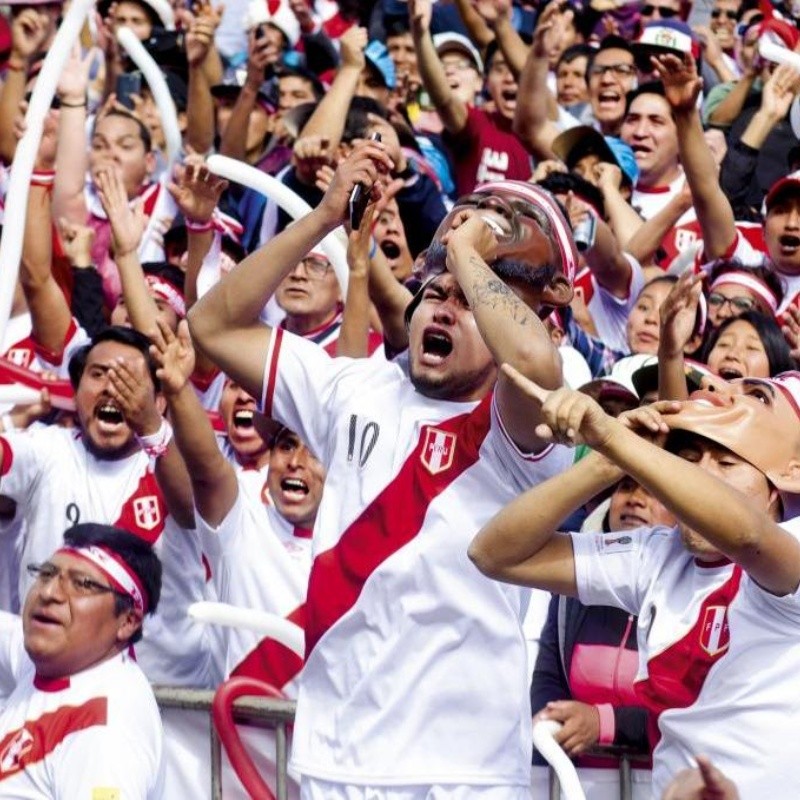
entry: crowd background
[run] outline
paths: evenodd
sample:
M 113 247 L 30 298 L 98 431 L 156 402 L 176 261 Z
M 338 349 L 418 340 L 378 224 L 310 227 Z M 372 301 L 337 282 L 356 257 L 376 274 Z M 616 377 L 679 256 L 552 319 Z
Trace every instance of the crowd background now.
M 570 220 L 581 259 L 572 304 L 549 315 L 547 326 L 563 357 L 565 383 L 588 393 L 613 415 L 660 397 L 683 399 L 693 390 L 740 378 L 768 378 L 798 367 L 800 335 L 800 71 L 761 57 L 758 43 L 767 39 L 788 52 L 800 51 L 800 6 L 751 0 L 520 3 L 509 0 L 345 0 L 228 0 L 224 6 L 121 0 L 98 3 L 60 77 L 30 185 L 20 277 L 1 351 L 11 363 L 71 382 L 77 391 L 77 420 L 55 409 L 46 389 L 38 404 L 5 409 L 3 470 L 2 609 L 15 614 L 32 579 L 23 567 L 47 549 L 39 530 L 75 522 L 49 491 L 73 467 L 110 523 L 132 497 L 131 528 L 162 548 L 166 583 L 157 620 L 151 620 L 140 662 L 152 681 L 212 687 L 229 674 L 265 677 L 292 696 L 300 660 L 270 650 L 256 635 L 200 630 L 184 619 L 190 601 L 211 597 L 292 617 L 304 599 L 314 522 L 325 471 L 296 435 L 257 416 L 257 403 L 192 346 L 183 316 L 235 264 L 283 231 L 290 219 L 271 199 L 211 175 L 203 161 L 212 152 L 232 157 L 275 177 L 314 207 L 355 143 L 379 133 L 391 160 L 380 197 L 357 230 L 347 232 L 348 287 L 344 294 L 325 251 L 313 251 L 282 281 L 262 318 L 321 346 L 333 357 L 394 358 L 408 344 L 403 312 L 420 283 L 417 265 L 453 203 L 484 183 L 502 179 L 536 182 L 558 198 Z M 528 616 L 532 710 L 564 722 L 560 739 L 599 798 L 614 764 L 585 750 L 614 743 L 648 755 L 646 712 L 635 703 L 635 621 L 628 613 L 593 608 L 540 594 Z M 0 18 L 0 188 L 4 209 L 16 201 L 5 193 L 31 92 L 65 9 L 60 2 L 11 3 Z M 159 374 L 98 374 L 93 389 L 71 357 L 109 325 L 133 327 L 152 341 Z M 159 485 L 131 492 L 130 476 L 107 474 L 130 439 L 152 459 L 164 455 L 149 423 L 167 407 L 191 488 L 189 502 L 175 501 L 166 468 L 153 471 Z M 671 523 L 672 515 L 641 487 L 628 479 L 564 524 L 570 530 L 615 530 Z M 162 69 L 178 114 L 183 149 L 175 166 L 168 159 L 164 124 L 152 92 L 114 36 L 120 26 L 130 27 Z M 99 467 L 54 456 L 54 428 L 77 425 Z M 369 459 L 369 431 L 351 443 L 352 458 Z

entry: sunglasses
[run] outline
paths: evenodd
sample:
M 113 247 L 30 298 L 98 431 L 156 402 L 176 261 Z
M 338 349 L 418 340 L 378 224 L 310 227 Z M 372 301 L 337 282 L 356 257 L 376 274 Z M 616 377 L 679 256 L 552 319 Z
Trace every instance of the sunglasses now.
M 727 19 L 732 21 L 736 20 L 737 16 L 737 12 L 730 10 L 713 9 L 710 15 L 713 19 L 718 19 L 724 15 Z
M 641 16 L 651 17 L 657 10 L 661 18 L 666 19 L 674 18 L 679 15 L 679 11 L 673 8 L 660 6 L 650 4 L 646 4 L 641 7 L 640 12 Z

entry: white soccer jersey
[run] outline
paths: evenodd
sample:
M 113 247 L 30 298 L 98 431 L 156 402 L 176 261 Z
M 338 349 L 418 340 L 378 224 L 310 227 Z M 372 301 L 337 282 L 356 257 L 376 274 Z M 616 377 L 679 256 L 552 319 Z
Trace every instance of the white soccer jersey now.
M 397 785 L 451 783 L 524 787 L 529 785 L 531 728 L 525 642 L 521 626 L 530 592 L 486 579 L 469 561 L 466 548 L 481 525 L 523 489 L 567 467 L 572 455 L 566 448 L 550 448 L 533 457 L 519 452 L 502 428 L 490 396 L 479 403 L 445 402 L 424 397 L 414 389 L 400 363 L 330 358 L 315 345 L 283 332 L 274 330 L 265 370 L 264 411 L 294 429 L 327 468 L 326 483 L 314 533 L 314 558 L 306 606 L 306 662 L 301 679 L 292 763 L 304 775 L 345 783 Z
M 694 754 L 706 754 L 736 784 L 743 799 L 794 796 L 800 783 L 800 761 L 797 756 L 796 734 L 800 721 L 800 694 L 794 690 L 800 668 L 800 592 L 779 598 L 761 589 L 738 567 L 727 562 L 704 566 L 684 550 L 677 529 L 650 528 L 606 534 L 575 534 L 573 538 L 579 599 L 585 604 L 612 605 L 638 615 L 639 668 L 636 687 L 643 704 L 658 714 L 660 739 L 654 751 L 653 796 L 659 798 L 675 773 L 692 765 Z
M 2 350 L 3 357 L 17 365 L 37 372 L 50 371 L 55 372 L 60 379 L 69 379 L 68 368 L 70 359 L 76 350 L 89 342 L 89 337 L 73 317 L 66 334 L 62 349 L 57 353 L 45 350 L 37 343 L 32 334 L 31 319 L 29 313 L 13 317 L 5 334 Z
M 166 601 L 145 627 L 145 640 L 136 647 L 151 680 L 159 682 L 205 685 L 208 664 L 196 658 L 196 637 L 187 640 L 188 624 L 168 615 L 202 597 L 195 594 L 202 586 L 203 569 L 197 538 L 176 528 L 166 548 L 161 537 L 169 516 L 148 457 L 140 450 L 124 459 L 98 460 L 85 448 L 80 431 L 49 426 L 8 434 L 1 437 L 0 493 L 18 502 L 18 513 L 23 519 L 20 563 L 22 568 L 18 577 L 19 597 L 24 597 L 32 581 L 24 569 L 27 564 L 44 562 L 62 543 L 63 531 L 79 522 L 96 522 L 118 526 L 153 544 L 164 561 L 163 593 Z
M 302 626 L 302 607 L 305 600 L 311 563 L 309 540 L 295 536 L 293 528 L 271 507 L 265 507 L 260 498 L 243 489 L 241 473 L 238 496 L 227 516 L 217 527 L 210 526 L 196 513 L 197 526 L 211 563 L 218 600 L 235 606 L 269 612 L 288 618 Z M 302 666 L 301 659 L 283 646 L 252 631 L 229 627 L 224 629 L 225 675 L 254 677 L 269 683 L 293 696 L 295 692 L 293 681 Z
M 645 283 L 644 277 L 639 261 L 625 252 L 625 256 L 630 263 L 632 272 L 627 293 L 624 298 L 618 298 L 601 286 L 588 267 L 580 271 L 575 280 L 575 292 L 582 296 L 597 330 L 597 335 L 608 347 L 625 352 L 629 352 L 626 329 L 628 317 Z
M 20 636 L 0 634 L 0 671 L 5 672 L 15 661 L 17 686 L 0 713 L 0 796 L 9 800 L 123 800 L 163 800 L 162 730 L 158 709 L 150 687 L 140 668 L 124 653 L 66 679 L 49 682 L 35 677 L 33 664 L 21 650 Z

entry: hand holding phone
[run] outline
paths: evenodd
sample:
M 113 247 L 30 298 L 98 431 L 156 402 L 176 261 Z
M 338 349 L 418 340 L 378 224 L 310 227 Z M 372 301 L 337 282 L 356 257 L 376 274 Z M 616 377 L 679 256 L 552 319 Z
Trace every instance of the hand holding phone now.
M 142 78 L 141 72 L 120 73 L 117 78 L 115 88 L 116 99 L 121 105 L 130 110 L 133 110 L 135 106 L 132 95 L 140 96 L 141 92 Z
M 365 212 L 370 200 L 370 191 L 359 182 L 352 190 L 349 201 L 349 213 L 351 230 L 356 231 L 359 229 Z M 370 136 L 370 140 L 375 141 L 381 141 L 381 134 L 376 131 Z

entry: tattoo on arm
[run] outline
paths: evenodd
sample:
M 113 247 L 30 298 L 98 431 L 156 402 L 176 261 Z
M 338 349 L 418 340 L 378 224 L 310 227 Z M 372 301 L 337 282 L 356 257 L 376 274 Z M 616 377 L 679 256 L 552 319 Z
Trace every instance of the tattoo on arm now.
M 521 326 L 526 326 L 531 322 L 532 312 L 506 283 L 492 273 L 488 271 L 485 262 L 474 256 L 470 259 L 470 265 L 479 269 L 473 280 L 472 288 L 473 300 L 473 308 L 483 305 L 493 310 L 498 310 L 508 315 L 511 320 Z

